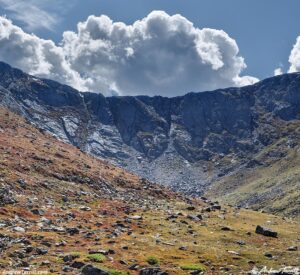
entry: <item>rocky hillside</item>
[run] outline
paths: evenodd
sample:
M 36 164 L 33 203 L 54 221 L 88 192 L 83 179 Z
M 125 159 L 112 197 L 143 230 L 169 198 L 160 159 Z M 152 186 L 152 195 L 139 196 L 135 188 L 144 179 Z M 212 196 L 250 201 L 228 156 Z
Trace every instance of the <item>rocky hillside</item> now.
M 299 222 L 248 210 L 228 207 L 206 199 L 190 200 L 124 171 L 96 158 L 91 157 L 73 146 L 58 141 L 53 137 L 33 127 L 29 122 L 5 109 L 0 108 L 0 273 L 28 271 L 32 274 L 72 274 L 94 274 L 113 275 L 138 274 L 142 275 L 183 274 L 229 274 L 260 270 L 264 267 L 284 271 L 299 272 Z
M 32 77 L 4 63 L 0 63 L 0 104 L 20 114 L 36 126 L 49 132 L 61 140 L 77 146 L 83 151 L 104 159 L 150 180 L 171 186 L 175 190 L 183 191 L 190 195 L 202 195 L 211 184 L 249 167 L 254 170 L 262 165 L 268 167 L 272 163 L 279 161 L 295 148 L 296 151 L 300 135 L 300 73 L 277 76 L 247 87 L 223 89 L 211 92 L 191 93 L 181 97 L 171 98 L 138 96 L 140 97 L 105 97 L 100 94 L 90 93 L 81 93 L 67 86 L 48 80 Z M 264 196 L 255 200 L 247 200 L 244 205 L 258 205 L 260 201 L 270 198 Z M 273 201 L 285 195 L 284 188 L 277 188 L 277 195 L 268 199 Z M 269 159 L 259 157 L 264 150 L 269 152 Z M 299 187 L 299 182 L 294 183 Z

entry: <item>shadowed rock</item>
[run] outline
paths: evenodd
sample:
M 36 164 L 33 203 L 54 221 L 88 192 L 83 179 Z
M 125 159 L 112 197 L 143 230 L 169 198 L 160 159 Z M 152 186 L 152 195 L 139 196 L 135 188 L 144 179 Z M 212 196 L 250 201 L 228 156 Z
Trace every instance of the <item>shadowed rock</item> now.
M 270 229 L 266 228 L 263 227 L 258 225 L 256 228 L 255 233 L 263 235 L 268 237 L 272 237 L 277 238 L 278 233 Z

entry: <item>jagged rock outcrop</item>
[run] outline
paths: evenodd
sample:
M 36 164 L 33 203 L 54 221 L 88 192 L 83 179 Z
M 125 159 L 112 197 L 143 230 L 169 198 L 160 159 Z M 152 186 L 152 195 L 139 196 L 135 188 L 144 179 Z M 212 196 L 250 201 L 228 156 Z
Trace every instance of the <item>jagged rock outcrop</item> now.
M 22 115 L 35 125 L 51 133 L 60 139 L 75 145 L 83 150 L 96 156 L 107 159 L 114 163 L 151 180 L 160 182 L 191 194 L 200 194 L 215 179 L 236 170 L 242 165 L 253 164 L 253 158 L 261 149 L 288 135 L 290 142 L 300 139 L 300 132 L 288 132 L 288 126 L 291 121 L 300 123 L 300 73 L 277 76 L 247 87 L 223 89 L 211 92 L 191 93 L 184 96 L 172 98 L 139 96 L 135 97 L 105 97 L 101 94 L 89 93 L 81 93 L 70 87 L 59 83 L 30 76 L 4 63 L 0 63 L 0 104 Z

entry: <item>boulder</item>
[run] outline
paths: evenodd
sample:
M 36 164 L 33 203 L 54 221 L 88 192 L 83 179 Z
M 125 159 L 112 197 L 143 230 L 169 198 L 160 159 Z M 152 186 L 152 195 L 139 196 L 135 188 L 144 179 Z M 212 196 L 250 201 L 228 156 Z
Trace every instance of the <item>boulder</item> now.
M 255 232 L 255 233 L 263 235 L 268 237 L 272 237 L 276 238 L 278 234 L 278 233 L 270 229 L 262 227 L 263 226 L 257 225 Z
M 267 252 L 263 255 L 268 258 L 273 258 L 273 255 L 269 252 Z
M 187 218 L 194 221 L 200 221 L 200 219 L 195 215 L 187 215 Z
M 227 226 L 224 226 L 220 228 L 222 229 L 220 230 L 225 231 L 234 231 L 234 230 Z
M 160 268 L 144 268 L 140 270 L 139 275 L 168 275 L 168 273 L 163 271 L 162 272 Z
M 21 233 L 25 233 L 25 229 L 21 227 L 17 226 L 13 228 L 13 231 Z
M 17 182 L 21 188 L 26 189 L 27 185 L 27 182 L 23 179 L 19 179 Z
M 83 211 L 91 211 L 91 208 L 87 206 L 81 206 L 79 209 Z
M 14 196 L 12 192 L 7 188 L 0 188 L 0 206 L 4 206 L 10 204 L 14 204 L 16 201 Z
M 39 255 L 45 255 L 49 252 L 47 251 L 49 250 L 42 248 L 39 247 L 35 249 L 36 254 Z
M 68 227 L 67 232 L 71 235 L 79 234 L 79 229 L 77 228 L 69 228 Z
M 84 266 L 81 272 L 81 274 L 86 275 L 109 275 L 109 273 L 99 268 L 95 267 L 92 265 L 88 265 Z
M 221 206 L 219 205 L 212 205 L 211 208 L 213 210 L 221 210 Z
M 76 258 L 78 258 L 76 256 L 72 255 L 67 255 L 63 257 L 63 261 L 67 263 L 67 262 L 71 262 Z
M 35 215 L 40 215 L 40 216 L 44 215 L 44 212 L 42 210 L 38 209 L 32 209 L 31 212 Z
M 81 268 L 86 265 L 82 262 L 76 261 L 74 261 L 71 265 L 72 268 L 80 269 Z

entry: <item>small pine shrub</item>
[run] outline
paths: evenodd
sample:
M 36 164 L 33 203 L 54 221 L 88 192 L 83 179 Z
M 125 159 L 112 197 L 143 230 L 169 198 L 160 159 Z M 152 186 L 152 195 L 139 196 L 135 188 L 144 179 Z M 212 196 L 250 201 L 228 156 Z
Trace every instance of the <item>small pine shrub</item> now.
M 94 262 L 97 262 L 102 263 L 106 258 L 103 254 L 99 253 L 95 253 L 97 254 L 91 254 L 87 256 L 88 259 Z
M 149 256 L 146 260 L 148 264 L 152 265 L 156 265 L 159 264 L 159 260 L 155 257 L 153 256 Z

